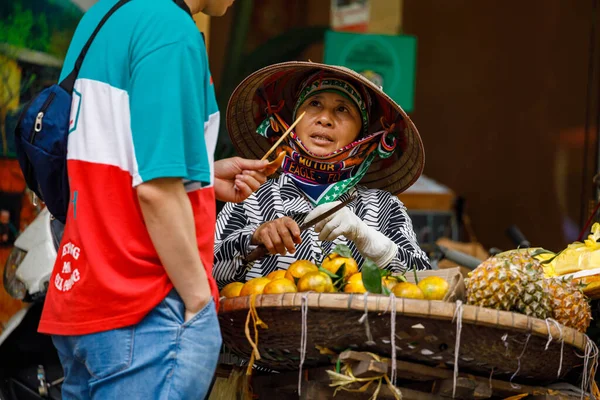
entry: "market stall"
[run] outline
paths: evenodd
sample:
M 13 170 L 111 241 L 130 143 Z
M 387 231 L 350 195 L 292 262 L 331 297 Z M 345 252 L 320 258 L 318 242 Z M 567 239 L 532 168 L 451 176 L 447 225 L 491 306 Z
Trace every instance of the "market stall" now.
M 270 291 L 276 276 L 261 278 L 265 284 L 262 289 L 254 287 L 253 294 L 245 295 L 252 284 L 252 280 L 231 291 L 235 284 L 225 289 L 219 315 L 225 345 L 230 353 L 239 358 L 238 367 L 221 365 L 220 370 L 221 382 L 229 382 L 229 391 L 238 382 L 241 393 L 251 391 L 260 398 L 331 398 L 335 393 L 340 398 L 494 398 L 535 396 L 569 398 L 598 396 L 594 378 L 599 350 L 585 333 L 590 323 L 590 306 L 582 291 L 594 294 L 579 285 L 578 280 L 556 275 L 556 262 L 561 259 L 542 249 L 523 249 L 500 254 L 485 261 L 464 279 L 459 268 L 408 273 L 392 277 L 376 270 L 384 275 L 379 285 L 375 284 L 364 269 L 361 277 L 375 294 L 368 293 L 364 286 L 356 285 L 352 276 L 345 278 L 330 269 L 326 260 L 314 269 L 338 282 L 341 292 L 313 288 L 309 290 L 282 289 L 278 294 L 257 294 Z M 287 276 L 300 285 L 302 278 Z M 255 369 L 248 367 L 248 360 L 255 364 Z

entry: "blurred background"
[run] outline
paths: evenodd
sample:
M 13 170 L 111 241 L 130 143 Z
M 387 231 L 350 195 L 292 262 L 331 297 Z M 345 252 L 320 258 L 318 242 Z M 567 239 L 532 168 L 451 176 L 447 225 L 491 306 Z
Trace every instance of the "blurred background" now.
M 308 60 L 345 65 L 373 79 L 409 113 L 422 135 L 426 153 L 425 175 L 412 189 L 400 196 L 408 207 L 421 243 L 433 242 L 443 236 L 467 243 L 478 242 L 486 249 L 515 247 L 506 234 L 506 228 L 515 223 L 533 245 L 557 251 L 578 238 L 597 201 L 593 178 L 598 171 L 599 65 L 598 0 L 510 0 L 498 2 L 467 0 L 238 0 L 223 18 L 196 17 L 197 25 L 207 38 L 211 69 L 223 118 L 229 96 L 238 83 L 250 73 L 266 65 L 287 60 Z M 2 135 L 0 167 L 0 209 L 9 211 L 0 215 L 0 224 L 14 237 L 35 215 L 15 160 L 12 132 L 21 108 L 36 92 L 57 80 L 68 44 L 79 19 L 95 0 L 3 0 L 0 4 L 0 128 Z M 217 159 L 235 154 L 222 123 Z

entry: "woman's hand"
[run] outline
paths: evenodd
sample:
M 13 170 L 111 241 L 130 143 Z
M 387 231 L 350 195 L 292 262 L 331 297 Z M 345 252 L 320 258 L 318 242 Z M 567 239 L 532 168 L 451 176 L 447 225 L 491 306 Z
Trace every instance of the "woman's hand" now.
M 251 244 L 263 244 L 271 254 L 277 254 L 286 255 L 287 252 L 292 253 L 296 252 L 295 245 L 302 242 L 300 235 L 300 231 L 299 227 L 295 221 L 288 217 L 283 217 L 272 221 L 267 222 L 259 226 L 252 236 Z
M 359 252 L 364 256 L 371 259 L 378 265 L 383 268 L 396 256 L 398 249 L 396 244 L 382 233 L 362 221 L 349 207 L 345 207 L 316 224 L 314 228 L 319 235 L 319 240 L 324 241 L 332 241 L 341 236 L 354 242 Z M 318 206 L 307 215 L 306 220 L 310 220 L 324 213 L 339 204 L 340 200 Z

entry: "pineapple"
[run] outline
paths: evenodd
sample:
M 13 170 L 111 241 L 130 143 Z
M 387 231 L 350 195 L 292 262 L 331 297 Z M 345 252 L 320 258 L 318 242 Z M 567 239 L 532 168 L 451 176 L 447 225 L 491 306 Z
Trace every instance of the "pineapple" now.
M 553 304 L 553 318 L 561 324 L 575 329 L 580 332 L 585 333 L 591 322 L 591 309 L 587 300 L 581 290 L 576 283 L 571 280 L 553 278 L 547 280 L 548 285 Z
M 528 249 L 518 249 L 504 252 L 493 257 L 495 258 L 508 261 L 512 264 L 516 266 L 520 269 L 531 274 L 542 275 L 544 274 L 544 270 L 542 265 L 539 260 L 538 260 L 531 255 L 533 253 Z
M 465 280 L 467 303 L 469 304 L 501 310 L 510 311 L 516 304 L 523 289 L 524 277 L 523 272 L 506 260 L 499 259 L 492 257 L 480 264 L 476 269 L 469 273 L 469 278 Z
M 507 257 L 511 256 L 515 254 L 520 254 L 524 256 L 529 256 L 534 259 L 540 262 L 544 262 L 545 263 L 540 265 L 541 270 L 546 277 L 551 277 L 558 276 L 554 267 L 554 261 L 550 260 L 557 256 L 556 254 L 548 250 L 541 248 L 537 247 L 538 248 L 513 249 L 496 255 L 495 257 Z
M 515 305 L 515 310 L 523 314 L 541 319 L 545 319 L 552 316 L 552 304 L 548 284 L 544 279 L 544 269 L 541 263 L 526 250 L 517 250 L 504 253 L 498 258 L 508 262 L 523 272 L 523 289 Z
M 571 280 L 552 278 L 544 278 L 544 267 L 528 250 L 516 250 L 500 254 L 485 261 L 469 274 L 469 278 L 465 281 L 467 302 L 468 304 L 508 311 L 516 311 L 531 316 L 543 319 L 551 317 L 561 324 L 584 333 L 590 325 L 591 317 L 591 311 L 590 306 L 580 288 Z

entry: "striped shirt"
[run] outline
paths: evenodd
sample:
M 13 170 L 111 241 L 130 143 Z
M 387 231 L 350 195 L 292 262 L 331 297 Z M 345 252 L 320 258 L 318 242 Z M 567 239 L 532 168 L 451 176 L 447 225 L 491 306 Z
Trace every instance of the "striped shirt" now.
M 220 287 L 234 281 L 241 281 L 266 275 L 273 271 L 286 268 L 296 260 L 305 259 L 319 262 L 339 244 L 345 244 L 349 246 L 360 268 L 365 261 L 353 243 L 341 235 L 332 242 L 319 240 L 313 227 L 301 232 L 302 243 L 296 246 L 296 253 L 284 255 L 270 255 L 249 265 L 243 260 L 255 247 L 250 242 L 252 234 L 263 223 L 283 217 L 290 217 L 300 225 L 313 207 L 287 174 L 282 174 L 279 178 L 269 180 L 246 200 L 239 204 L 227 203 L 217 218 L 217 227 L 215 241 L 215 256 L 214 275 Z M 338 198 L 342 202 L 354 193 L 358 196 L 348 206 L 355 214 L 369 226 L 383 233 L 398 246 L 397 256 L 385 267 L 395 272 L 403 272 L 410 268 L 421 270 L 430 268 L 428 258 L 418 245 L 411 221 L 404 206 L 396 196 L 384 191 L 359 186 Z

